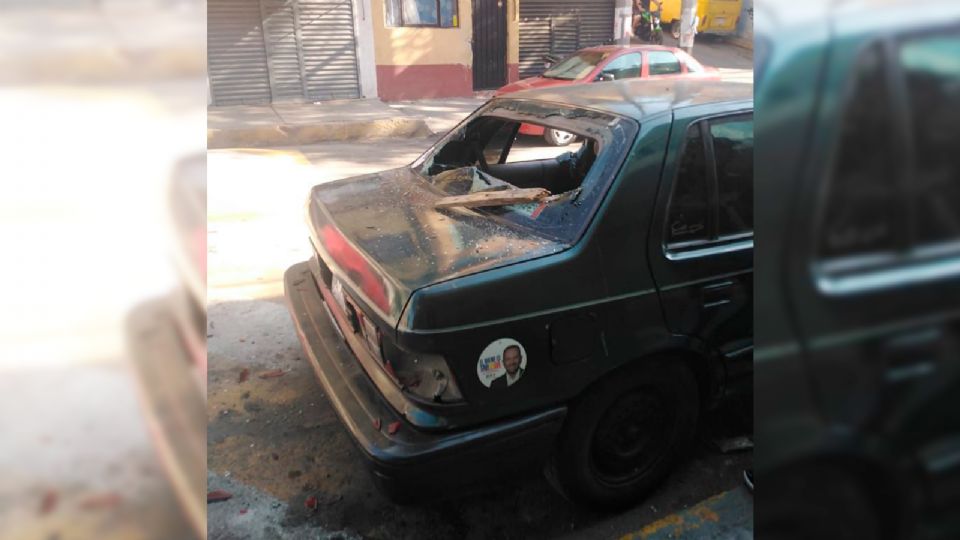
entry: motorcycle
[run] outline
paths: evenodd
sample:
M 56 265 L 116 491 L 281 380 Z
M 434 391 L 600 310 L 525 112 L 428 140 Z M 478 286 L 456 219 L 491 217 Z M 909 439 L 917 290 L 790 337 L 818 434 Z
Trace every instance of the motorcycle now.
M 640 15 L 639 20 L 633 34 L 644 42 L 659 45 L 663 44 L 663 31 L 661 25 L 662 7 L 658 7 L 656 12 L 649 11 L 643 11 Z

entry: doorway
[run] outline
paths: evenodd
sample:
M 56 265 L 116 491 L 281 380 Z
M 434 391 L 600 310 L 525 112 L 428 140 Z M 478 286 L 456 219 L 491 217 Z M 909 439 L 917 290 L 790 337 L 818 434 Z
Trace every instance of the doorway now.
M 506 22 L 507 0 L 473 0 L 473 86 L 474 90 L 496 89 L 506 84 Z

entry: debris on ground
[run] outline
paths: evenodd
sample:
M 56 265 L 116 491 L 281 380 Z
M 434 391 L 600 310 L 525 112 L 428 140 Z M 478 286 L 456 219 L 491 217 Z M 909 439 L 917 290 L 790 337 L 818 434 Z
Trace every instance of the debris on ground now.
M 249 369 L 247 368 L 243 368 L 238 378 L 238 383 L 242 383 L 248 380 L 249 374 Z
M 232 496 L 232 494 L 226 491 L 222 490 L 217 490 L 207 493 L 207 502 L 217 502 L 229 500 Z
M 269 371 L 258 374 L 258 377 L 262 379 L 276 378 L 284 375 L 286 372 L 281 369 L 277 369 Z
M 319 506 L 318 499 L 314 496 L 309 496 L 305 501 L 305 506 L 307 509 L 316 511 Z
M 94 494 L 86 497 L 80 501 L 79 505 L 81 509 L 87 510 L 108 509 L 119 505 L 122 499 L 119 493 L 112 492 L 110 493 Z
M 713 443 L 720 452 L 725 454 L 737 451 L 752 449 L 754 445 L 751 437 L 747 436 L 739 436 L 721 439 L 714 439 Z
M 58 501 L 59 497 L 58 493 L 54 490 L 49 490 L 45 492 L 41 501 L 40 512 L 42 514 L 47 514 L 51 512 L 56 508 Z

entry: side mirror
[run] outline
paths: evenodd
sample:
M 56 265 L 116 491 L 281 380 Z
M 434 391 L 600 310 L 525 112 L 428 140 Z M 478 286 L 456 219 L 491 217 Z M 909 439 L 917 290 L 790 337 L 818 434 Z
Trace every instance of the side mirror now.
M 557 63 L 561 59 L 554 55 L 550 54 L 545 54 L 542 58 L 544 62 L 545 69 L 548 69 Z
M 607 72 L 603 72 L 597 76 L 596 81 L 607 82 L 616 80 L 615 74 Z

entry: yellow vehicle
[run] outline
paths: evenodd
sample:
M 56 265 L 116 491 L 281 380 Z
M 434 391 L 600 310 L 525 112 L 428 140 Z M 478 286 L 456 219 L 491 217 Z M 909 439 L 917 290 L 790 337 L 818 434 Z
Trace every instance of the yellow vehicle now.
M 735 34 L 742 7 L 742 0 L 697 0 L 697 13 L 699 17 L 698 33 Z M 663 27 L 669 30 L 675 39 L 679 39 L 680 35 L 681 0 L 662 0 L 662 12 L 661 19 Z

